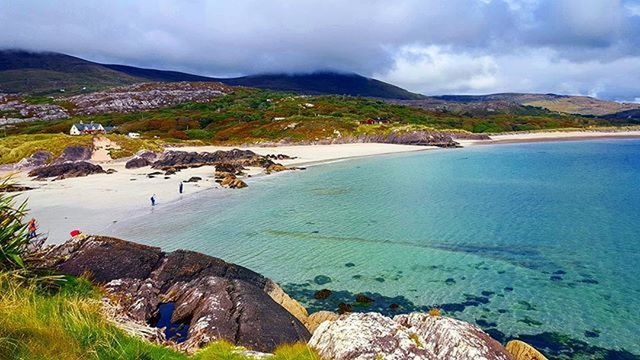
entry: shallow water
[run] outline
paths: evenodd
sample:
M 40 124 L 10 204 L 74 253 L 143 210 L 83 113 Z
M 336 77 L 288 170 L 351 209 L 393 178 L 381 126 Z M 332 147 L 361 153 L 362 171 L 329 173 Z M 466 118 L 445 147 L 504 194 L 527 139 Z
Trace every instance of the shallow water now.
M 581 347 L 590 358 L 621 358 L 631 354 L 608 352 L 602 349 L 622 349 L 640 355 L 640 161 L 640 140 L 617 140 L 505 145 L 434 151 L 350 160 L 253 180 L 247 189 L 234 191 L 212 190 L 168 206 L 156 208 L 153 213 L 115 225 L 107 231 L 129 240 L 160 246 L 167 250 L 182 248 L 203 252 L 251 268 L 283 284 L 290 293 L 311 308 L 335 310 L 339 302 L 354 302 L 353 294 L 365 292 L 376 300 L 371 306 L 355 306 L 356 311 L 377 310 L 392 314 L 389 304 L 399 304 L 398 313 L 438 306 L 454 317 L 477 323 L 501 340 L 524 335 L 550 354 L 561 356 L 567 347 Z M 326 287 L 335 293 L 326 301 L 313 300 L 313 292 Z

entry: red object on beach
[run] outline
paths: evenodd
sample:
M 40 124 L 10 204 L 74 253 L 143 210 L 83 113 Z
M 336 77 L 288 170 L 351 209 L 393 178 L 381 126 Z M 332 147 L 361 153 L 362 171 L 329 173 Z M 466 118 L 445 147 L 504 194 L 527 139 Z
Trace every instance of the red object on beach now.
M 81 234 L 81 231 L 76 229 L 77 230 L 72 230 L 70 233 L 71 236 L 73 237 L 77 236 Z

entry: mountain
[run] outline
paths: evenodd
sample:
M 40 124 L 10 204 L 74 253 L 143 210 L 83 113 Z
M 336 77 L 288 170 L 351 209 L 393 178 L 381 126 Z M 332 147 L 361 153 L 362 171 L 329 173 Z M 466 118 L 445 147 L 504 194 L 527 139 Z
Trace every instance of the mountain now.
M 228 85 L 252 87 L 314 95 L 331 94 L 386 98 L 409 99 L 419 99 L 423 96 L 384 82 L 355 74 L 348 74 L 332 72 L 321 72 L 309 74 L 269 74 L 230 78 L 214 78 L 173 71 L 140 68 L 126 65 L 102 64 L 63 54 L 46 52 L 31 52 L 16 50 L 0 50 L 0 91 L 12 93 L 21 92 L 42 95 L 63 92 L 73 94 L 98 90 L 110 87 L 151 81 L 172 82 L 184 81 L 195 82 L 221 82 Z
M 575 114 L 585 116 L 592 116 L 603 117 L 613 120 L 621 120 L 627 118 L 637 118 L 637 112 L 640 108 L 640 104 L 609 101 L 586 96 L 577 96 L 550 94 L 508 93 L 500 93 L 485 95 L 452 95 L 432 96 L 417 100 L 392 101 L 399 104 L 431 110 L 447 111 L 457 113 L 465 113 L 475 115 L 485 115 L 491 113 L 504 113 L 520 115 L 533 115 L 542 111 L 553 113 Z

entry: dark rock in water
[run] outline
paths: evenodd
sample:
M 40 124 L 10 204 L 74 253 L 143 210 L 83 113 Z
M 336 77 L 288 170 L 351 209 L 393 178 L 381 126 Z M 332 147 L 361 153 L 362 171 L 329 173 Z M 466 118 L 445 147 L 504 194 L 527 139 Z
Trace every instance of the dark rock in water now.
M 370 303 L 374 302 L 374 300 L 363 294 L 358 294 L 355 296 L 356 302 L 361 303 Z
M 455 279 L 451 278 L 448 278 L 444 281 L 446 285 L 452 285 L 456 283 Z
M 578 280 L 579 282 L 587 284 L 599 284 L 599 282 L 598 281 L 593 279 L 585 278 L 586 279 L 582 279 Z
M 173 303 L 175 307 L 171 314 L 170 323 L 187 326 L 188 337 L 180 348 L 193 350 L 211 341 L 222 339 L 257 351 L 272 352 L 278 345 L 309 340 L 310 334 L 301 322 L 269 296 L 276 284 L 261 275 L 243 267 L 228 263 L 220 259 L 195 252 L 180 250 L 165 254 L 158 248 L 133 243 L 113 238 L 92 236 L 84 239 L 75 239 L 55 247 L 47 253 L 46 268 L 77 276 L 88 274 L 95 281 L 103 285 L 110 295 L 117 298 L 128 316 L 135 320 L 150 323 L 157 323 L 161 317 L 160 304 Z
M 324 300 L 330 297 L 332 293 L 332 291 L 328 289 L 323 289 L 318 291 L 314 294 L 314 298 L 320 300 Z
M 135 157 L 126 162 L 125 167 L 125 168 L 130 169 L 134 169 L 143 167 L 151 165 L 150 161 L 142 157 Z
M 375 278 L 374 279 L 374 280 L 381 283 L 385 282 L 385 279 L 381 277 L 377 277 Z
M 42 151 L 37 151 L 27 158 L 23 159 L 12 167 L 17 170 L 37 167 L 41 167 L 48 164 L 51 160 L 53 158 L 53 154 L 47 151 Z
M 351 262 L 347 263 L 344 265 L 347 267 L 355 267 L 355 264 Z
M 564 275 L 567 273 L 563 270 L 558 270 L 553 273 L 555 275 Z
M 330 277 L 323 275 L 319 275 L 315 277 L 313 281 L 317 284 L 319 285 L 323 285 L 332 282 L 332 280 Z
M 506 292 L 512 292 L 514 289 L 511 287 L 505 287 L 504 290 Z
M 67 162 L 41 167 L 30 171 L 28 175 L 31 177 L 35 177 L 38 179 L 43 179 L 53 177 L 57 180 L 66 178 L 81 177 L 93 174 L 105 173 L 102 167 L 83 161 L 79 162 Z
M 344 303 L 340 303 L 338 306 L 338 312 L 339 314 L 343 314 L 352 312 L 352 307 L 350 304 Z
M 593 329 L 595 330 L 587 330 L 584 332 L 585 336 L 585 337 L 594 338 L 601 336 L 600 335 L 600 331 Z
M 562 276 L 555 275 L 551 275 L 549 279 L 552 281 L 561 281 L 563 280 Z
M 87 147 L 79 146 L 70 146 L 65 148 L 61 156 L 53 163 L 58 164 L 66 162 L 70 162 L 90 160 L 92 155 L 92 149 Z
M 495 292 L 491 291 L 483 291 L 482 290 L 481 295 L 486 296 L 486 297 L 491 296 L 495 294 Z
M 498 325 L 494 322 L 490 322 L 486 320 L 482 319 L 478 319 L 474 322 L 476 322 L 476 324 L 484 328 L 488 328 L 495 327 Z
M 401 307 L 398 304 L 394 303 L 393 303 L 389 305 L 389 309 L 394 310 L 392 311 L 396 311 Z

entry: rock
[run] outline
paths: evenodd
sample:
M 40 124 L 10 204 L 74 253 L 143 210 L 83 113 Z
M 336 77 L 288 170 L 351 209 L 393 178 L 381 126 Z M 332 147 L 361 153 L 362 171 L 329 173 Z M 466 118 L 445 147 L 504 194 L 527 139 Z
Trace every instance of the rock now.
M 43 179 L 53 177 L 57 180 L 67 178 L 87 176 L 93 174 L 105 173 L 102 167 L 83 161 L 79 162 L 66 162 L 37 168 L 29 172 L 28 176 L 37 178 L 38 179 Z
M 125 168 L 129 169 L 133 169 L 140 168 L 151 165 L 151 163 L 149 160 L 142 157 L 135 157 L 126 162 L 125 167 Z
M 336 320 L 323 322 L 318 326 L 309 342 L 310 346 L 316 349 L 321 357 L 328 359 L 339 360 L 362 359 L 388 359 L 393 360 L 416 359 L 438 359 L 431 351 L 412 338 L 413 336 L 401 325 L 389 318 L 377 313 L 354 313 L 347 316 L 341 316 Z
M 92 155 L 92 149 L 88 147 L 80 146 L 70 146 L 65 148 L 61 156 L 56 159 L 54 163 L 58 164 L 66 162 L 70 162 L 83 161 L 90 160 Z
M 456 319 L 440 316 L 433 316 L 423 313 L 413 313 L 394 316 L 394 321 L 420 337 L 424 346 L 436 355 L 438 359 L 447 359 L 508 360 L 513 359 L 506 349 L 499 343 L 476 326 Z
M 110 168 L 106 170 L 106 174 L 112 174 L 117 173 L 117 170 Z
M 358 294 L 355 296 L 356 302 L 361 303 L 368 304 L 374 302 L 374 300 L 370 298 L 363 294 Z
M 7 184 L 1 187 L 0 188 L 0 193 L 18 192 L 22 192 L 30 190 L 34 189 L 33 188 L 26 186 L 14 184 Z
M 277 160 L 285 160 L 294 159 L 297 157 L 291 157 L 287 155 L 283 154 L 267 154 L 266 157 L 270 159 Z
M 164 174 L 165 175 L 172 175 L 177 174 L 175 173 L 179 170 L 178 169 L 171 167 L 169 168 L 167 168 Z
M 53 157 L 53 154 L 47 151 L 37 151 L 29 157 L 23 159 L 14 165 L 13 168 L 17 170 L 44 166 L 50 162 Z
M 153 163 L 153 167 L 161 169 L 169 167 L 196 167 L 208 165 L 218 166 L 217 171 L 221 169 L 229 170 L 229 167 L 233 167 L 234 171 L 227 171 L 235 174 L 240 167 L 251 166 L 266 168 L 275 163 L 264 156 L 255 153 L 249 150 L 231 149 L 233 150 L 225 151 L 220 150 L 212 153 L 204 152 L 166 151 L 158 160 Z
M 500 344 L 474 325 L 450 318 L 418 313 L 397 316 L 392 319 L 376 313 L 355 313 L 341 316 L 336 320 L 325 321 L 316 329 L 309 343 L 323 357 L 337 360 L 358 359 L 443 359 L 458 360 L 475 359 L 479 360 L 488 359 L 511 360 L 511 355 Z
M 329 298 L 332 293 L 332 291 L 328 289 L 322 289 L 320 290 L 315 292 L 314 297 L 315 299 L 322 300 Z
M 307 320 L 309 315 L 306 309 L 297 301 L 291 298 L 279 285 L 272 281 L 268 280 L 264 288 L 267 293 L 273 300 L 284 308 L 304 324 Z
M 273 172 L 279 172 L 287 170 L 289 170 L 288 168 L 280 164 L 272 164 L 266 168 L 266 172 L 268 173 Z
M 236 176 L 228 173 L 225 173 L 225 177 L 221 180 L 219 179 L 215 182 L 219 182 L 222 187 L 226 187 L 234 189 L 244 188 L 247 187 L 247 184 L 241 180 L 236 178 Z
M 242 173 L 242 170 L 246 170 L 245 169 L 242 165 L 229 163 L 218 163 L 216 164 L 215 165 L 215 171 L 217 172 L 230 173 L 234 175 L 238 175 Z
M 528 344 L 522 341 L 518 340 L 512 340 L 507 343 L 506 347 L 507 351 L 511 354 L 514 360 L 547 360 L 547 358 L 537 350 Z
M 83 239 L 77 238 L 55 247 L 46 254 L 45 268 L 76 276 L 88 273 L 95 282 L 103 284 L 106 292 L 120 304 L 129 317 L 137 321 L 151 323 L 158 318 L 159 305 L 172 302 L 175 307 L 170 316 L 172 323 L 188 325 L 188 339 L 179 346 L 185 351 L 192 352 L 211 341 L 223 339 L 250 349 L 265 352 L 272 352 L 278 345 L 308 340 L 311 336 L 301 321 L 272 299 L 269 293 L 278 294 L 278 298 L 289 307 L 294 305 L 276 289 L 272 281 L 248 269 L 199 253 L 181 250 L 166 254 L 158 248 L 133 243 L 113 238 L 92 236 Z
M 201 177 L 193 176 L 195 177 L 191 177 L 186 181 L 184 182 L 190 183 L 194 183 L 202 180 L 202 178 Z
M 344 303 L 340 303 L 338 306 L 338 313 L 340 314 L 344 314 L 352 312 L 352 307 L 350 304 Z
M 319 325 L 326 321 L 333 321 L 338 319 L 339 315 L 333 312 L 327 311 L 318 311 L 308 316 L 304 324 L 309 331 L 312 335 L 316 329 L 317 329 Z
M 313 282 L 319 285 L 323 285 L 332 282 L 332 280 L 329 276 L 323 275 L 319 275 L 315 277 L 314 278 Z

